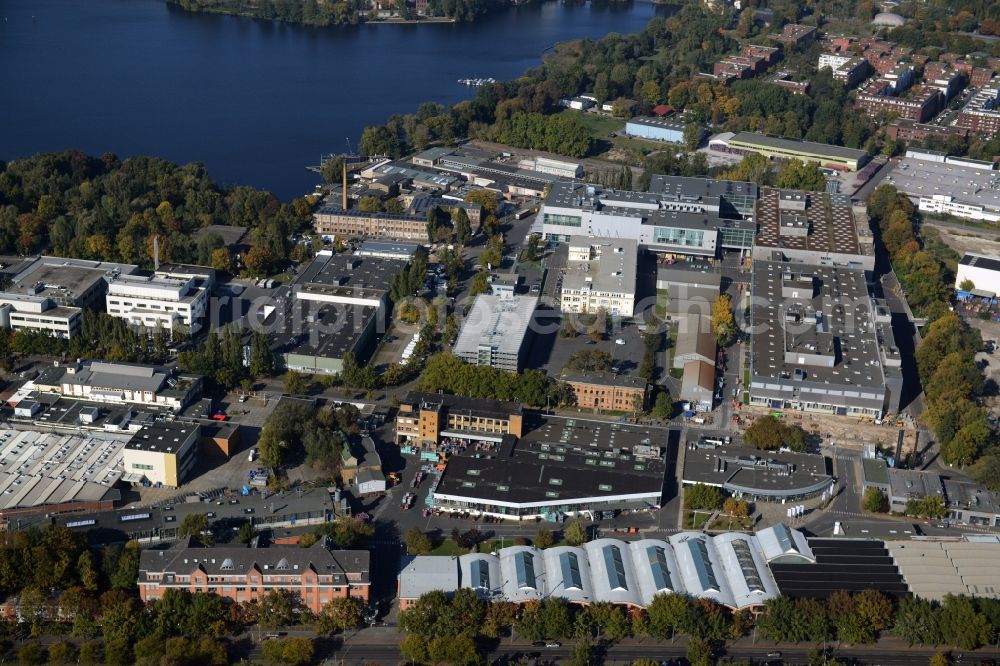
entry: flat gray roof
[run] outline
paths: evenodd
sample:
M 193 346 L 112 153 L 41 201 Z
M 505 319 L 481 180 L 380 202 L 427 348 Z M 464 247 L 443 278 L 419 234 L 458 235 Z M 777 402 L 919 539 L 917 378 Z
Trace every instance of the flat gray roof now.
M 29 292 L 33 295 L 53 298 L 58 302 L 71 302 L 113 273 L 132 274 L 138 266 L 111 262 L 100 262 L 49 256 L 43 256 L 26 263 L 13 278 L 14 289 L 25 290 L 39 283 L 40 290 Z
M 735 444 L 717 446 L 698 444 L 701 436 L 693 436 L 687 443 L 682 474 L 683 482 L 687 484 L 700 483 L 724 488 L 730 491 L 743 491 L 754 495 L 773 497 L 790 497 L 821 492 L 834 482 L 829 470 L 829 462 L 824 456 L 804 453 L 765 451 Z
M 864 397 L 863 390 L 880 403 L 885 389 L 871 304 L 863 270 L 826 266 L 756 261 L 753 273 L 752 341 L 752 381 L 764 383 L 769 381 L 793 382 L 809 392 L 817 390 L 825 397 L 836 395 L 847 397 Z M 812 295 L 802 290 L 797 298 L 783 298 L 783 277 L 789 274 L 812 277 Z M 830 366 L 808 363 L 791 363 L 786 360 L 786 352 L 805 357 L 817 352 L 830 358 Z M 800 399 L 810 400 L 802 389 Z
M 568 243 L 570 247 L 590 246 L 591 253 L 595 253 L 595 247 L 600 253 L 600 257 L 585 261 L 567 261 L 566 271 L 563 283 L 563 289 L 581 290 L 589 286 L 593 291 L 632 294 L 636 292 L 636 268 L 638 245 L 637 240 L 621 238 L 617 239 L 579 236 L 573 236 Z
M 898 190 L 911 197 L 930 197 L 936 195 L 952 196 L 959 202 L 981 205 L 993 211 L 1000 211 L 1000 171 L 975 168 L 953 163 L 942 163 L 907 157 L 888 175 L 887 182 L 895 185 Z
M 406 269 L 408 265 L 407 260 L 392 258 L 337 254 L 325 255 L 320 254 L 301 273 L 295 284 L 297 290 L 321 291 L 325 289 L 344 290 L 348 292 L 361 291 L 386 292 L 390 289 L 392 278 Z M 386 247 L 398 244 L 385 243 Z

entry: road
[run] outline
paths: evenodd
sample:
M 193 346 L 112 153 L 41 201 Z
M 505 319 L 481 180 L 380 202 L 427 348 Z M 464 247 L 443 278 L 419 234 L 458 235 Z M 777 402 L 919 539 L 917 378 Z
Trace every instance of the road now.
M 757 663 L 777 659 L 789 664 L 808 664 L 815 652 L 826 647 L 832 656 L 853 658 L 865 664 L 878 664 L 884 666 L 908 666 L 914 663 L 925 663 L 940 648 L 919 646 L 911 647 L 893 638 L 888 638 L 876 644 L 856 646 L 834 644 L 815 644 L 783 645 L 757 640 L 752 635 L 727 644 L 716 656 L 738 661 Z M 321 651 L 317 656 L 345 666 L 367 664 L 397 664 L 400 660 L 398 646 L 402 636 L 393 626 L 362 630 L 347 638 L 328 642 L 329 648 Z M 592 648 L 593 663 L 614 664 L 627 664 L 637 659 L 677 659 L 686 655 L 686 637 L 680 636 L 674 641 L 662 641 L 645 638 L 630 638 L 613 644 L 601 643 Z M 574 641 L 564 640 L 559 648 L 536 647 L 526 641 L 503 638 L 499 641 L 485 640 L 480 642 L 479 651 L 493 663 L 509 663 L 525 658 L 536 663 L 567 663 L 573 651 Z M 972 663 L 996 656 L 994 645 L 980 650 L 968 651 L 961 656 Z M 311 629 L 289 628 L 288 635 L 311 636 Z

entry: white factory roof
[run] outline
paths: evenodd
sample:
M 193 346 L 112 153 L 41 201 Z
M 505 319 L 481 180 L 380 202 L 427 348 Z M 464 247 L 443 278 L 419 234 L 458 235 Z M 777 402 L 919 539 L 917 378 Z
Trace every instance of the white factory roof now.
M 456 354 L 475 353 L 481 345 L 488 346 L 500 353 L 517 354 L 531 323 L 534 311 L 539 301 L 537 297 L 520 295 L 509 298 L 495 295 L 481 294 L 476 297 L 472 308 L 465 320 L 453 349 Z
M 413 598 L 434 588 L 451 592 L 460 587 L 476 589 L 484 596 L 499 597 L 517 603 L 554 597 L 573 603 L 605 602 L 635 606 L 647 606 L 656 594 L 673 592 L 713 600 L 733 608 L 744 608 L 761 604 L 780 593 L 768 566 L 770 559 L 801 555 L 811 562 L 812 555 L 802 533 L 779 526 L 764 531 L 759 535 L 728 533 L 712 536 L 699 532 L 681 532 L 666 540 L 647 539 L 631 542 L 608 538 L 592 541 L 581 547 L 561 546 L 542 550 L 527 546 L 515 546 L 501 549 L 497 555 L 471 554 L 461 556 L 457 568 L 453 557 L 422 557 L 410 562 L 400 574 L 400 597 Z
M 457 589 L 459 581 L 459 570 L 456 557 L 451 556 L 416 556 L 409 560 L 402 568 L 399 578 L 400 584 L 398 597 L 408 599 L 416 598 L 427 592 L 438 590 L 450 591 Z

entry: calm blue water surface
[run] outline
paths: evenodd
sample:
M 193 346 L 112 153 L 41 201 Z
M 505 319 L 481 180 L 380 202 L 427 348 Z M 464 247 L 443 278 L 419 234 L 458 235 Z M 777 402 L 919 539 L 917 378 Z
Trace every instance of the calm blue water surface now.
M 111 150 L 122 156 L 150 154 L 180 162 L 203 161 L 215 179 L 226 184 L 248 184 L 272 190 L 285 200 L 311 190 L 317 179 L 303 167 L 317 163 L 321 153 L 345 151 L 347 136 L 355 147 L 364 126 L 383 122 L 390 114 L 412 112 L 424 100 L 451 104 L 473 94 L 455 81 L 465 77 L 512 78 L 540 62 L 542 52 L 560 40 L 639 31 L 651 17 L 667 11 L 642 1 L 614 7 L 570 6 L 556 2 L 513 8 L 469 24 L 391 25 L 315 28 L 266 23 L 241 18 L 185 13 L 156 0 L 0 0 L 0 160 L 72 147 L 96 154 Z

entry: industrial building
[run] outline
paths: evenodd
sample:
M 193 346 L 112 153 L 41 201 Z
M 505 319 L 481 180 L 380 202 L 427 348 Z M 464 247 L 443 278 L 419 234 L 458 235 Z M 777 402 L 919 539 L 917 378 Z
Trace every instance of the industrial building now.
M 944 499 L 944 488 L 940 475 L 929 471 L 890 468 L 883 458 L 864 457 L 862 461 L 862 486 L 865 491 L 872 486 L 882 492 L 887 499 L 890 513 L 904 513 L 908 501 L 921 498 L 938 496 Z
M 524 159 L 519 162 L 519 168 L 549 174 L 569 179 L 582 178 L 584 173 L 583 166 L 579 163 L 553 159 L 542 157 L 536 157 L 532 158 Z
M 128 436 L 98 432 L 56 434 L 26 430 L 0 429 L 0 524 L 9 525 L 13 521 L 42 513 L 56 513 L 64 511 L 94 511 L 111 509 L 121 498 L 121 492 L 114 487 L 123 476 L 122 455 Z
M 765 602 L 780 593 L 768 564 L 787 560 L 814 561 L 807 540 L 797 531 L 780 525 L 763 530 L 757 534 L 725 533 L 712 536 L 699 532 L 682 532 L 665 539 L 642 539 L 630 542 L 604 537 L 578 547 L 564 546 L 542 549 L 526 546 L 513 546 L 500 549 L 496 554 L 472 553 L 460 556 L 422 556 L 405 560 L 399 575 L 398 593 L 401 609 L 409 608 L 421 595 L 435 590 L 451 593 L 460 588 L 472 589 L 483 598 L 522 603 L 554 597 L 575 604 L 610 603 L 635 608 L 647 607 L 659 594 L 678 594 L 699 599 L 707 599 L 732 609 L 759 612 Z
M 163 408 L 179 412 L 201 395 L 202 380 L 199 376 L 182 374 L 170 369 L 137 364 L 94 361 L 79 361 L 66 364 L 58 364 L 42 369 L 36 378 L 24 385 L 23 390 L 54 394 L 74 400 L 85 400 L 99 403 L 130 404 Z
M 711 317 L 711 305 L 721 292 L 721 271 L 716 267 L 697 260 L 677 262 L 658 266 L 656 286 L 658 307 L 665 302 L 664 311 L 666 319 L 677 322 L 693 317 Z
M 532 328 L 534 313 L 539 301 L 537 297 L 502 292 L 498 294 L 479 294 L 475 299 L 472 307 L 465 319 L 452 350 L 455 356 L 468 363 L 475 365 L 482 365 L 518 373 L 523 367 L 533 333 Z
M 813 561 L 805 561 L 801 558 L 784 558 L 769 561 L 769 566 L 782 595 L 798 598 L 826 598 L 836 591 L 859 592 L 866 590 L 875 590 L 892 597 L 900 598 L 908 593 L 907 585 L 887 548 L 887 543 L 874 539 L 812 538 L 807 540 Z
M 58 305 L 48 297 L 9 292 L 0 292 L 0 328 L 9 329 L 15 332 L 24 330 L 43 333 L 62 339 L 70 339 L 79 333 L 83 309 Z
M 980 162 L 934 154 L 927 151 L 908 151 L 907 155 L 886 179 L 918 206 L 921 211 L 995 223 L 1000 221 L 1000 174 L 990 162 Z
M 674 176 L 658 174 L 652 176 L 648 190 L 650 193 L 662 195 L 665 206 L 677 208 L 688 207 L 693 210 L 709 212 L 726 219 L 752 219 L 755 213 L 755 204 L 759 194 L 759 187 L 752 182 L 721 180 L 698 177 Z M 749 248 L 749 241 L 744 245 Z
M 1000 540 L 994 535 L 967 535 L 947 540 L 925 541 L 910 540 L 886 542 L 886 547 L 903 577 L 910 593 L 919 598 L 940 603 L 949 595 L 998 599 L 1000 595 L 1000 576 L 995 565 L 996 559 L 1000 554 Z
M 368 256 L 343 256 L 324 249 L 301 273 L 291 289 L 291 298 L 278 300 L 284 305 L 284 328 L 276 335 L 275 350 L 281 357 L 286 368 L 311 373 L 335 374 L 341 371 L 345 355 L 351 353 L 359 363 L 364 363 L 372 352 L 377 336 L 386 330 L 390 314 L 389 292 L 393 278 L 407 269 L 408 261 Z
M 484 441 L 471 452 L 450 456 L 439 483 L 427 502 L 438 509 L 500 516 L 522 520 L 533 520 L 538 517 L 556 521 L 562 514 L 621 509 L 658 509 L 662 500 L 665 470 L 664 455 L 666 441 L 647 429 L 620 424 L 553 417 L 532 417 L 521 437 L 498 437 L 487 445 Z
M 887 312 L 877 311 L 868 291 L 864 271 L 859 269 L 778 262 L 754 261 L 752 288 L 750 394 L 750 404 L 779 409 L 793 409 L 841 415 L 880 417 L 897 411 L 902 387 L 901 356 L 895 344 Z
M 524 431 L 522 407 L 517 403 L 469 398 L 440 393 L 409 392 L 401 402 L 396 414 L 395 443 L 402 445 L 436 445 L 444 438 L 478 441 L 489 441 L 498 442 L 506 435 L 520 438 Z
M 392 242 L 367 240 L 362 242 L 354 252 L 354 256 L 410 261 L 421 247 L 418 243 Z
M 363 605 L 368 603 L 371 580 L 370 553 L 365 550 L 330 550 L 325 542 L 319 542 L 307 549 L 296 545 L 272 545 L 264 548 L 236 546 L 196 547 L 188 541 L 179 541 L 171 548 L 164 550 L 143 550 L 140 555 L 138 586 L 141 600 L 148 603 L 162 599 L 168 589 L 213 593 L 235 603 L 259 602 L 274 590 L 288 591 L 312 613 L 317 614 L 334 598 L 353 598 Z
M 427 232 L 427 217 L 408 213 L 364 212 L 357 209 L 345 209 L 341 206 L 327 205 L 318 209 L 314 214 L 314 232 L 325 239 L 343 239 L 360 237 L 396 239 L 424 243 L 430 242 Z
M 665 118 L 646 116 L 637 116 L 626 121 L 625 132 L 628 136 L 672 143 L 684 143 L 685 123 Z
M 754 260 L 772 261 L 776 255 L 784 259 L 816 265 L 828 265 L 865 268 L 868 272 L 875 269 L 874 239 L 863 208 L 856 208 L 848 195 L 764 188 L 758 201 L 756 218 L 759 227 L 753 250 Z
M 199 426 L 193 423 L 174 421 L 155 421 L 144 426 L 131 438 L 122 451 L 123 457 L 122 463 L 126 472 L 159 486 L 178 487 L 186 480 L 196 464 L 199 442 Z
M 866 151 L 800 140 L 746 132 L 732 133 L 727 132 L 714 136 L 709 143 L 709 149 L 741 155 L 755 153 L 776 158 L 789 159 L 793 158 L 805 161 L 814 161 L 825 167 L 851 171 L 857 171 L 870 159 Z
M 732 443 L 729 438 L 701 435 L 687 441 L 681 480 L 686 485 L 702 484 L 717 487 L 734 496 L 759 501 L 791 501 L 820 495 L 831 491 L 834 483 L 829 460 L 821 455 L 784 451 L 763 451 Z
M 698 194 L 678 194 L 660 180 L 662 191 L 640 192 L 616 190 L 595 185 L 569 182 L 554 183 L 540 212 L 545 240 L 566 242 L 575 236 L 633 239 L 643 248 L 662 253 L 716 257 L 722 249 L 747 250 L 751 247 L 755 226 L 752 220 L 724 217 L 723 204 L 719 197 L 703 197 Z M 695 190 L 704 190 L 699 182 Z
M 27 258 L 20 264 L 13 267 L 9 291 L 47 299 L 59 306 L 102 310 L 109 279 L 134 273 L 138 266 L 108 262 L 100 262 L 49 256 Z
M 560 294 L 560 304 L 562 312 L 591 314 L 601 312 L 615 316 L 632 317 L 634 313 L 636 285 L 637 241 L 630 239 L 592 238 L 579 236 L 571 238 L 568 244 L 568 258 Z
M 188 334 L 195 334 L 200 330 L 206 313 L 210 293 L 208 289 L 197 286 L 194 278 L 183 279 L 164 277 L 152 277 L 133 275 L 118 275 L 109 279 L 105 305 L 110 316 L 127 320 L 130 324 L 151 329 L 160 328 L 171 331 L 181 325 Z

